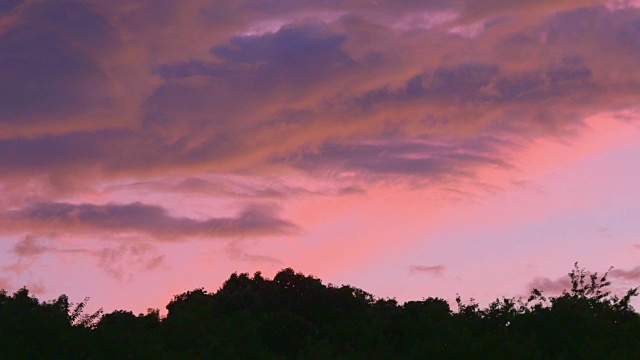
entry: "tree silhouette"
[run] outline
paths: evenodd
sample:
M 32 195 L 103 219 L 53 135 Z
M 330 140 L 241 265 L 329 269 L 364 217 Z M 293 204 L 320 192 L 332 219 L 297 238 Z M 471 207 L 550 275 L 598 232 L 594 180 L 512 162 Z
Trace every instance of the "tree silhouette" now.
M 258 272 L 253 275 L 233 273 L 213 294 L 201 288 L 176 295 L 167 306 L 168 314 L 163 319 L 156 308 L 139 315 L 119 309 L 108 314 L 84 312 L 88 299 L 73 305 L 65 295 L 42 303 L 24 287 L 11 295 L 0 290 L 0 343 L 3 359 L 339 359 L 636 359 L 640 353 L 640 318 L 629 302 L 639 293 L 637 288 L 629 289 L 622 298 L 611 293 L 607 272 L 601 276 L 579 267 L 577 263 L 569 274 L 572 286 L 557 296 L 546 296 L 538 289 L 532 289 L 529 299 L 501 298 L 483 308 L 472 299 L 466 303 L 457 297 L 455 312 L 444 299 L 431 298 L 399 304 L 395 299 L 378 298 L 356 287 L 324 285 L 320 279 L 286 268 L 269 280 Z

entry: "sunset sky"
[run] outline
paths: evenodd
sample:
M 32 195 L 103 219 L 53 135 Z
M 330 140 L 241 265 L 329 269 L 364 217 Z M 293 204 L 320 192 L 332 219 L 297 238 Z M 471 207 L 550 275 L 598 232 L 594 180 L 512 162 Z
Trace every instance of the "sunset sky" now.
M 434 295 L 452 301 L 457 294 L 485 303 L 501 296 L 526 296 L 533 286 L 552 294 L 567 285 L 566 275 L 575 263 L 601 273 L 613 266 L 611 278 L 620 289 L 640 285 L 640 1 L 558 0 L 515 1 L 505 0 L 141 0 L 1 0 L 0 9 L 0 287 L 12 292 L 24 285 L 45 300 L 66 293 L 74 302 L 90 296 L 90 306 L 143 312 L 149 307 L 163 308 L 175 294 L 201 287 L 214 292 L 232 272 L 260 272 L 269 277 L 288 266 L 329 283 L 354 285 L 378 296 L 407 301 Z

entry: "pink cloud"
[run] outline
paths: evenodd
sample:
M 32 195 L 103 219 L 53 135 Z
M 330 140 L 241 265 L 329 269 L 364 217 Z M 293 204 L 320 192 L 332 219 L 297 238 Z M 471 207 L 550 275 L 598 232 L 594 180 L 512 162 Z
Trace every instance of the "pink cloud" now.
M 152 245 L 147 243 L 126 243 L 110 247 L 102 247 L 94 250 L 90 244 L 83 244 L 87 247 L 69 247 L 61 246 L 52 239 L 48 241 L 32 235 L 28 235 L 13 245 L 13 252 L 19 257 L 14 264 L 6 268 L 21 273 L 34 267 L 37 261 L 35 258 L 42 255 L 51 254 L 65 256 L 86 256 L 96 260 L 98 266 L 104 270 L 107 274 L 121 281 L 130 280 L 135 272 L 156 270 L 165 266 L 165 256 L 158 253 L 156 248 Z
M 155 254 L 155 248 L 147 244 L 122 244 L 115 247 L 105 247 L 93 253 L 98 258 L 98 265 L 106 271 L 110 275 L 121 281 L 130 281 L 138 269 L 145 271 L 151 271 L 163 267 L 165 256 L 161 255 Z
M 613 278 L 631 281 L 640 281 L 640 266 L 637 266 L 629 270 L 617 269 L 612 269 L 609 273 L 611 276 Z
M 13 251 L 19 256 L 29 257 L 30 256 L 36 256 L 47 252 L 53 250 L 52 248 L 42 243 L 35 237 L 31 235 L 27 235 L 24 239 L 18 242 L 14 246 Z

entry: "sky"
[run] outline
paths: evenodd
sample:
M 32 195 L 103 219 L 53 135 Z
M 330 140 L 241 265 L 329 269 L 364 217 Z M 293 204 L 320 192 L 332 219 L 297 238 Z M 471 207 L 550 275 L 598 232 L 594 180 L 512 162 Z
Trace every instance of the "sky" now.
M 451 301 L 458 295 L 485 303 L 502 296 L 526 296 L 534 286 L 551 295 L 561 291 L 575 262 L 591 271 L 609 272 L 617 292 L 640 284 L 640 2 L 627 0 L 447 0 L 259 0 L 5 0 L 0 3 L 0 287 L 12 292 L 25 285 L 40 298 L 50 299 L 64 293 L 76 302 L 90 296 L 89 308 L 120 309 L 142 312 L 151 307 L 162 309 L 176 294 L 202 287 L 214 292 L 232 272 L 261 272 L 268 278 L 287 266 L 336 285 L 350 284 L 380 297 L 394 297 L 400 302 L 435 296 Z

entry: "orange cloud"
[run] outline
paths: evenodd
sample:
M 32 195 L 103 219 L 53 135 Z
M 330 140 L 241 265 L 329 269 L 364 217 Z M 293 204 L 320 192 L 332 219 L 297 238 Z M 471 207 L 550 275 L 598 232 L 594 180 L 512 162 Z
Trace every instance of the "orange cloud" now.
M 21 20 L 7 22 L 0 36 L 0 47 L 8 53 L 1 90 L 8 94 L 0 119 L 2 130 L 0 168 L 7 178 L 45 176 L 49 182 L 71 189 L 80 188 L 77 173 L 88 182 L 134 177 L 142 179 L 179 173 L 271 171 L 274 158 L 290 158 L 339 144 L 345 149 L 368 142 L 411 143 L 426 137 L 462 145 L 489 137 L 508 144 L 492 154 L 483 154 L 490 164 L 509 162 L 509 148 L 515 151 L 533 138 L 571 135 L 581 130 L 584 118 L 600 112 L 634 107 L 638 76 L 633 54 L 637 52 L 636 8 L 618 10 L 593 3 L 569 1 L 508 4 L 500 2 L 383 2 L 374 10 L 359 1 L 322 4 L 302 3 L 271 3 L 270 8 L 248 2 L 212 4 L 206 1 L 168 2 L 164 8 L 144 2 L 128 7 L 123 2 L 99 5 L 79 2 L 24 4 L 11 9 L 8 16 Z M 439 26 L 410 28 L 413 20 L 398 28 L 398 22 L 417 12 L 424 15 L 450 12 L 453 20 L 441 20 L 452 26 L 470 21 L 468 13 L 487 20 L 476 37 L 463 37 Z M 242 35 L 245 28 L 273 18 L 283 25 L 267 32 Z M 325 163 L 358 172 L 366 160 Z M 443 168 L 460 175 L 456 157 L 441 158 Z M 410 172 L 431 176 L 428 164 L 415 161 Z M 522 25 L 516 18 L 532 11 L 544 15 Z M 308 163 L 295 169 L 315 168 L 312 157 L 306 156 Z M 35 56 L 50 48 L 51 57 Z M 57 21 L 60 16 L 69 17 L 66 22 Z

